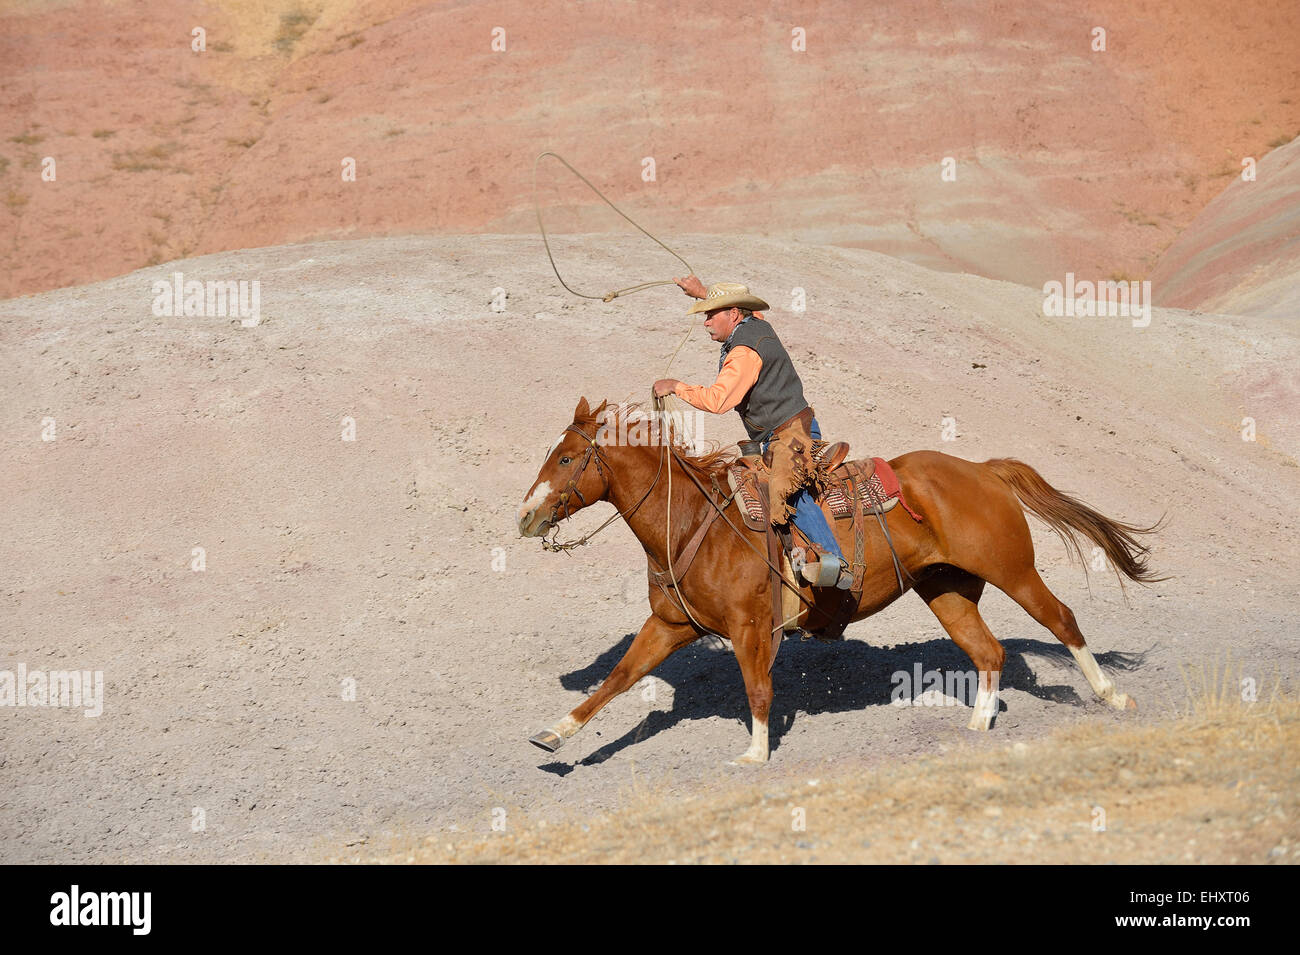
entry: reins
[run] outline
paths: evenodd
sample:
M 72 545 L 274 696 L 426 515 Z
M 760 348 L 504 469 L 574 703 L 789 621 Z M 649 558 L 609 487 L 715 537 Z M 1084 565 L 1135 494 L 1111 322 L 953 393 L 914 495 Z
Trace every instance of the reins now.
M 783 586 L 792 592 L 811 610 L 816 610 L 815 606 L 803 596 L 800 590 L 789 583 L 781 569 L 775 566 L 767 556 L 758 549 L 748 537 L 732 523 L 725 510 L 734 498 L 734 493 L 726 498 L 724 504 L 719 505 L 694 474 L 670 442 L 665 443 L 665 460 L 669 450 L 682 469 L 700 491 L 710 505 L 715 509 L 731 529 L 763 562 L 776 576 Z M 668 495 L 666 525 L 666 553 L 669 561 L 668 574 L 684 610 L 696 626 L 707 631 L 694 617 L 689 611 L 677 585 L 677 579 L 671 564 L 671 541 L 669 536 L 671 525 L 671 477 L 672 471 L 670 466 L 668 477 Z M 657 410 L 661 409 L 663 399 L 656 397 L 654 401 Z
M 662 428 L 661 435 L 664 451 L 654 478 L 635 504 L 625 510 L 618 510 L 595 529 L 577 540 L 563 543 L 543 538 L 541 542 L 544 549 L 553 552 L 568 552 L 577 547 L 586 545 L 590 539 L 615 521 L 635 512 L 646 500 L 657 484 L 671 456 L 726 524 L 777 576 L 784 587 L 792 592 L 811 610 L 816 608 L 753 543 L 732 521 L 725 511 L 734 499 L 735 493 L 723 496 L 720 504 L 701 483 L 675 446 L 672 427 L 663 423 L 671 420 L 663 412 L 663 398 L 654 397 L 654 406 Z M 598 472 L 608 480 L 605 469 L 612 466 L 601 457 L 595 436 L 589 436 L 575 425 L 571 424 L 564 429 L 580 435 L 588 444 L 586 452 L 559 495 L 548 520 L 557 535 L 561 506 L 566 518 L 570 516 L 568 503 L 574 492 L 586 507 L 585 497 L 576 488 L 592 458 L 596 459 Z M 696 618 L 680 590 L 678 577 L 673 567 L 673 550 L 671 533 L 672 470 L 671 464 L 668 468 L 665 528 L 665 552 L 667 560 L 667 576 L 682 609 L 695 626 L 706 633 L 714 633 Z
M 558 535 L 558 519 L 560 504 L 564 505 L 566 520 L 570 515 L 568 504 L 570 489 L 577 494 L 584 507 L 588 505 L 577 485 L 593 455 L 597 461 L 597 471 L 604 476 L 603 467 L 611 467 L 600 456 L 599 449 L 595 437 L 590 437 L 571 423 L 564 429 L 573 431 L 588 441 L 588 448 L 573 477 L 566 483 L 564 491 L 559 495 L 548 522 L 552 523 L 554 532 Z M 637 503 L 626 511 L 618 511 L 594 530 L 576 541 L 560 543 L 553 539 L 549 541 L 543 537 L 541 542 L 544 550 L 555 552 L 568 552 L 574 548 L 586 545 L 589 540 L 614 521 L 636 511 L 649 495 L 657 483 L 662 467 L 662 460 L 659 470 Z

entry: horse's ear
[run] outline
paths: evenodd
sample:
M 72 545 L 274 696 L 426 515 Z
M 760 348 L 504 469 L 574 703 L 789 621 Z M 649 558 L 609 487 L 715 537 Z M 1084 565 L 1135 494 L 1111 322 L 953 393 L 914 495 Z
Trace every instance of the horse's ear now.
M 590 411 L 588 405 L 587 399 L 583 395 L 580 399 L 576 409 L 574 417 L 575 421 L 580 420 L 585 420 L 591 417 Z
M 598 419 L 608 404 L 607 399 L 601 401 L 602 402 L 600 406 L 592 410 L 591 415 L 592 419 Z

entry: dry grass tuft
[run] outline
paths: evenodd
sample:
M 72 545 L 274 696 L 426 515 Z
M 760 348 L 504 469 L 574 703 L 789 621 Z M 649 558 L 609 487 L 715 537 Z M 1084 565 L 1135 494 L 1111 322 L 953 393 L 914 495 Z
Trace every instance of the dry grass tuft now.
M 282 53 L 291 53 L 294 47 L 316 21 L 318 14 L 299 8 L 280 15 L 278 30 L 273 42 L 276 49 Z
M 172 141 L 156 144 L 150 147 L 130 150 L 113 154 L 111 167 L 117 170 L 135 172 L 166 169 L 170 167 L 169 159 L 181 149 L 178 143 Z

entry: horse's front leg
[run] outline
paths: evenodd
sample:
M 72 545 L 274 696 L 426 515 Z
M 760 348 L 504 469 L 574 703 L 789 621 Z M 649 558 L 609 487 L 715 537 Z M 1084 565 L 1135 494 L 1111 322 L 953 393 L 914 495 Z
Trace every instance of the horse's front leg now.
M 614 697 L 627 690 L 675 651 L 696 639 L 699 633 L 689 624 L 671 624 L 652 614 L 646 621 L 622 658 L 596 691 L 581 704 L 550 728 L 531 737 L 530 742 L 550 752 L 556 751 Z

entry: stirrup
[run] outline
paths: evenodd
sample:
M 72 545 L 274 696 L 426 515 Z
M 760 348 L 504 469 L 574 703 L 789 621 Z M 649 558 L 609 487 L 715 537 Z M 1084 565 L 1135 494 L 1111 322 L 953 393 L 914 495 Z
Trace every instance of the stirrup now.
M 804 564 L 800 572 L 806 582 L 815 587 L 835 587 L 848 590 L 852 583 L 852 572 L 845 560 L 827 554 L 819 561 Z
M 828 474 L 832 472 L 842 464 L 846 458 L 850 449 L 848 444 L 844 442 L 836 442 L 827 448 L 823 458 L 824 469 Z

